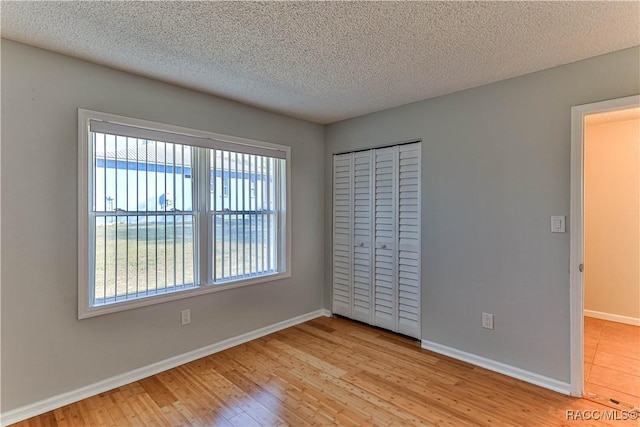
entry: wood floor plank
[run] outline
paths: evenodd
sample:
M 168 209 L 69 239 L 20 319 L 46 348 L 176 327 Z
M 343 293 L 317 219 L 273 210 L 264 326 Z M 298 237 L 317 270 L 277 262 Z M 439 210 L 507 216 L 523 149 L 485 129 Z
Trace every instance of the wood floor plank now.
M 120 390 L 116 389 L 110 392 L 101 394 L 101 400 L 103 407 L 107 412 L 113 421 L 115 426 L 127 425 L 125 413 L 123 409 L 123 405 L 118 404 L 116 397 Z
M 639 425 L 631 421 L 611 422 L 567 419 L 567 411 L 604 411 L 612 409 L 594 401 L 569 397 L 422 349 L 415 340 L 341 318 L 318 318 L 192 362 L 21 422 L 17 426 L 217 426 L 384 426 L 413 425 L 444 426 L 542 426 Z M 634 330 L 613 331 L 602 321 L 594 321 L 590 339 L 604 337 L 620 348 Z M 616 366 L 620 369 L 633 362 L 617 358 Z M 608 373 L 595 371 L 590 374 L 601 380 Z
M 154 376 L 140 380 L 139 382 L 146 392 L 154 401 L 157 405 L 161 408 L 165 406 L 172 405 L 177 399 L 173 393 L 160 381 L 158 377 Z
M 614 389 L 624 390 L 628 394 L 640 397 L 640 377 L 613 369 L 597 365 L 593 365 L 591 370 L 589 382 L 598 385 Z
M 301 378 L 295 375 L 295 371 L 279 371 L 278 376 L 288 383 L 298 388 L 305 399 L 313 403 L 324 415 L 328 419 L 333 423 L 338 423 L 342 425 L 361 425 L 366 422 L 371 421 L 372 413 L 375 413 L 375 408 L 366 405 L 366 402 L 359 401 L 351 396 L 351 405 L 345 408 L 340 402 L 339 395 L 343 396 L 349 394 L 339 390 L 335 386 L 331 388 L 331 392 L 328 394 L 322 386 L 318 387 L 318 381 L 311 378 Z
M 400 409 L 415 416 L 418 419 L 428 425 L 457 426 L 472 426 L 475 424 L 464 417 L 457 416 L 452 417 L 451 411 L 445 411 L 433 405 L 425 405 L 422 399 L 411 398 L 406 389 L 398 393 L 399 387 L 377 376 L 362 372 L 347 379 L 347 381 L 357 386 L 363 390 L 378 397 L 383 401 L 387 402 L 391 402 Z
M 198 418 L 198 423 L 203 425 L 210 422 L 215 421 L 221 424 L 227 423 L 227 417 L 233 417 L 240 411 L 236 408 L 221 401 L 214 395 L 210 393 L 207 387 L 201 382 L 199 377 L 204 374 L 197 370 L 190 370 L 188 365 L 184 365 L 177 368 L 161 373 L 161 379 L 167 388 L 171 389 L 176 396 L 188 412 Z
M 296 425 L 302 423 L 303 419 L 299 418 L 292 412 L 283 407 L 283 403 L 278 397 L 281 393 L 280 389 L 274 395 L 271 391 L 275 389 L 269 386 L 273 377 L 270 375 L 261 375 L 256 371 L 249 369 L 241 363 L 242 359 L 240 354 L 234 358 L 228 356 L 220 352 L 220 356 L 213 359 L 213 367 L 219 371 L 224 377 L 238 387 L 244 390 L 253 399 L 271 413 L 269 423 L 269 425 L 281 425 L 292 424 Z M 254 361 L 256 356 L 251 356 Z M 264 365 L 265 360 L 261 359 Z
M 596 365 L 605 367 L 640 377 L 640 363 L 635 359 L 620 355 L 607 353 L 606 351 L 598 351 L 595 356 L 593 364 Z

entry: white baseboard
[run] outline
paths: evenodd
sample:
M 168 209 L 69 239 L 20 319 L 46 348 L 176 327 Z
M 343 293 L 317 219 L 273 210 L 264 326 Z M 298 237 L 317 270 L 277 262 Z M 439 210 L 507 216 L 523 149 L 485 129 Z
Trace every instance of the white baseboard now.
M 470 353 L 425 340 L 421 340 L 421 346 L 422 348 L 447 356 L 493 371 L 536 385 L 567 395 L 570 395 L 570 384 L 516 367 L 499 362 Z
M 605 320 L 637 326 L 640 326 L 640 318 L 631 317 L 608 313 L 584 309 L 584 316 Z
M 256 339 L 321 316 L 331 316 L 331 311 L 322 309 L 283 321 L 234 337 L 174 357 L 106 379 L 90 385 L 46 399 L 0 414 L 0 424 L 4 426 L 24 420 L 78 401 L 133 382 L 201 358 Z

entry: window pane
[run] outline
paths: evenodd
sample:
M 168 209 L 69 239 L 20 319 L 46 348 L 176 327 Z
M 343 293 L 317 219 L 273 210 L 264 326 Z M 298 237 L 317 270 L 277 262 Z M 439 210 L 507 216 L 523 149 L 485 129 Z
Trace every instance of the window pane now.
M 93 132 L 92 136 L 93 146 L 93 202 L 95 222 L 94 231 L 94 284 L 92 305 L 100 305 L 138 297 L 173 291 L 194 286 L 194 254 L 193 250 L 194 232 L 192 168 L 193 147 L 183 145 Z
M 211 149 L 210 156 L 211 195 L 213 263 L 214 267 L 213 278 L 215 283 L 277 272 L 278 263 L 276 251 L 278 227 L 276 180 L 277 164 L 284 164 L 283 160 L 260 156 Z
M 193 215 L 152 215 L 148 216 L 110 215 L 96 218 L 95 233 L 95 279 L 93 305 L 99 305 L 122 300 L 194 287 Z
M 94 196 L 93 203 L 95 212 L 132 211 L 193 211 L 193 190 L 191 160 L 193 156 L 193 148 L 183 145 L 97 133 L 93 133 Z

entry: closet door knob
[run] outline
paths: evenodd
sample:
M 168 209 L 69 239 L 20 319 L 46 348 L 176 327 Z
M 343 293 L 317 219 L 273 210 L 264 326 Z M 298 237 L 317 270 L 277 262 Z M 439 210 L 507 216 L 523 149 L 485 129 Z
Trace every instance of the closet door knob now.
M 384 243 L 381 248 L 384 249 L 388 248 L 387 247 L 386 243 L 385 245 Z

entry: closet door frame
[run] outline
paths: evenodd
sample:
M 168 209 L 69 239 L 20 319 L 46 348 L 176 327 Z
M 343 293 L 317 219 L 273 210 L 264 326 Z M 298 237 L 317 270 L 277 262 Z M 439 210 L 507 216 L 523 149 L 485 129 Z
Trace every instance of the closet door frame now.
M 421 215 L 422 207 L 421 203 L 422 149 L 422 140 L 418 139 L 354 151 L 333 154 L 333 165 L 332 225 L 331 300 L 334 313 L 353 318 L 354 298 L 355 237 L 355 163 L 354 156 L 361 152 L 368 151 L 370 155 L 370 261 L 371 268 L 370 281 L 370 318 L 367 323 L 385 328 L 398 333 L 400 328 L 399 322 L 400 300 L 399 280 L 400 230 L 399 218 L 400 190 L 400 153 L 399 146 L 416 143 L 418 147 L 418 198 L 417 202 L 418 218 L 417 226 L 418 252 L 418 281 L 417 294 L 418 316 L 417 334 L 416 338 L 420 339 L 422 327 L 421 323 L 422 313 L 421 258 L 422 250 Z M 394 314 L 392 324 L 379 324 L 376 320 L 376 292 L 375 275 L 376 253 L 377 249 L 386 249 L 376 240 L 376 151 L 393 147 L 392 221 L 393 233 L 393 268 L 392 281 Z M 336 209 L 336 157 L 349 154 L 350 174 L 350 225 L 349 246 L 351 250 L 349 255 L 350 277 L 349 314 L 335 311 L 334 285 L 335 273 L 335 259 L 334 250 L 336 243 L 335 238 L 336 223 L 335 219 Z

